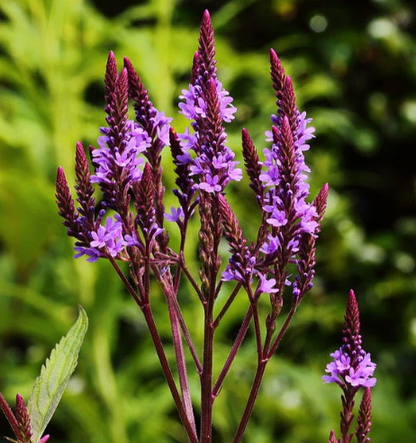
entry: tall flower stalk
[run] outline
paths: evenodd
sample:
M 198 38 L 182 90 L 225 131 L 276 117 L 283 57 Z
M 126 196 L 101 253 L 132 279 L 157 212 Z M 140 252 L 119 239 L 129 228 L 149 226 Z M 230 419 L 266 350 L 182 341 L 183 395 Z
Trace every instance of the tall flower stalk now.
M 309 202 L 308 169 L 304 155 L 314 131 L 305 113 L 298 110 L 292 82 L 285 72 L 275 51 L 270 52 L 271 74 L 277 109 L 271 117 L 272 126 L 265 136 L 269 146 L 262 161 L 247 130 L 242 129 L 242 143 L 245 168 L 262 215 L 256 239 L 246 239 L 237 218 L 225 196 L 227 185 L 241 180 L 242 172 L 228 143 L 225 126 L 233 120 L 236 109 L 229 94 L 223 87 L 217 76 L 214 34 L 209 13 L 205 11 L 201 24 L 198 48 L 194 56 L 189 87 L 181 95 L 180 112 L 191 121 L 185 133 L 177 133 L 170 125 L 171 120 L 153 106 L 148 93 L 130 61 L 125 59 L 123 69 L 119 72 L 114 55 L 110 52 L 105 76 L 106 126 L 102 127 L 97 147 L 90 147 L 92 172 L 82 144 L 76 145 L 76 203 L 71 194 L 63 170 L 58 168 L 56 194 L 59 211 L 70 236 L 75 237 L 76 258 L 85 255 L 88 261 L 107 259 L 120 277 L 128 292 L 142 312 L 189 442 L 196 443 L 211 443 L 215 402 L 251 326 L 255 334 L 257 369 L 232 442 L 241 442 L 251 415 L 267 365 L 279 346 L 303 298 L 313 285 L 315 261 L 315 245 L 326 206 L 329 185 L 324 185 L 314 200 Z M 214 368 L 214 341 L 216 332 L 236 298 L 247 297 L 248 307 L 227 357 L 220 368 Z M 203 311 L 203 352 L 199 353 L 182 312 L 179 289 L 182 279 L 188 280 Z M 166 301 L 175 353 L 174 361 L 168 360 L 153 313 L 154 298 L 150 291 L 150 280 L 155 278 Z M 178 206 L 165 214 L 161 152 L 169 145 L 175 166 Z M 199 218 L 199 275 L 193 275 L 187 263 L 186 245 L 189 223 L 192 217 Z M 200 383 L 200 425 L 196 422 L 188 375 L 189 370 L 197 371 Z M 176 223 L 181 239 L 177 252 L 170 248 L 165 221 Z M 223 238 L 229 243 L 230 257 L 226 263 L 219 254 L 219 245 Z M 269 309 L 265 318 L 260 313 L 259 302 L 268 296 Z M 129 120 L 128 103 L 133 101 L 135 120 Z M 220 306 L 219 292 L 229 290 L 227 300 Z M 186 363 L 185 349 L 192 355 L 192 365 Z M 94 184 L 98 184 L 102 196 L 96 198 Z M 128 272 L 123 272 L 120 262 L 128 263 Z M 364 421 L 359 432 L 365 433 Z M 277 319 L 284 316 L 279 328 Z

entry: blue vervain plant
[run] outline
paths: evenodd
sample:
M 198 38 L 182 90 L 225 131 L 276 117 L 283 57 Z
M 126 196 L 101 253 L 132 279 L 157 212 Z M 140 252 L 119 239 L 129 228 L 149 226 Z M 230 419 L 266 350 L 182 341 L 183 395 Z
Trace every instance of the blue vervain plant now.
M 190 122 L 190 128 L 179 134 L 170 126 L 171 120 L 153 106 L 147 91 L 129 59 L 125 58 L 123 69 L 119 72 L 114 54 L 109 55 L 105 74 L 106 126 L 101 128 L 97 147 L 89 146 L 90 161 L 81 142 L 76 145 L 76 204 L 71 194 L 63 169 L 58 167 L 56 186 L 57 204 L 69 236 L 75 237 L 75 257 L 86 256 L 89 262 L 108 259 L 143 315 L 189 443 L 211 443 L 215 402 L 250 327 L 254 329 L 257 363 L 254 379 L 232 443 L 242 442 L 268 363 L 277 350 L 305 294 L 312 288 L 316 264 L 315 246 L 326 207 L 329 187 L 326 183 L 312 202 L 308 202 L 309 186 L 306 181 L 309 170 L 303 157 L 315 130 L 310 125 L 311 119 L 297 109 L 292 81 L 286 74 L 275 51 L 270 51 L 271 75 L 278 111 L 271 116 L 272 128 L 266 134 L 270 147 L 265 150 L 262 162 L 247 130 L 242 129 L 242 143 L 245 168 L 262 216 L 256 239 L 249 241 L 244 236 L 238 220 L 226 198 L 226 186 L 242 179 L 242 173 L 234 154 L 228 146 L 224 124 L 233 121 L 236 110 L 229 95 L 217 77 L 214 36 L 209 13 L 205 11 L 201 24 L 198 49 L 194 56 L 189 88 L 182 92 L 179 110 Z M 331 431 L 329 443 L 350 443 L 354 435 L 350 433 L 355 396 L 361 386 L 366 388 L 359 410 L 355 435 L 358 443 L 367 442 L 371 424 L 371 404 L 370 389 L 375 383 L 374 374 L 375 365 L 361 347 L 358 305 L 351 291 L 346 312 L 342 347 L 331 355 L 335 360 L 327 366 L 325 382 L 336 382 L 342 389 L 341 438 Z M 215 332 L 242 291 L 248 296 L 249 306 L 226 359 L 215 378 L 213 361 Z M 203 312 L 203 352 L 200 356 L 181 309 L 180 288 L 183 278 L 189 282 L 201 304 Z M 156 280 L 166 301 L 170 322 L 178 383 L 162 342 L 152 310 L 151 280 Z M 163 177 L 161 163 L 163 148 L 170 146 L 176 175 L 178 207 L 165 212 Z M 27 430 L 30 422 L 23 400 L 19 397 L 15 416 L 0 395 L 0 404 L 20 443 L 38 443 L 38 439 L 31 440 Z M 199 218 L 199 278 L 188 267 L 185 251 L 191 218 Z M 188 375 L 190 368 L 185 357 L 186 347 L 192 357 L 193 369 L 198 375 L 200 383 L 200 424 L 196 422 Z M 170 247 L 165 221 L 176 223 L 180 233 L 180 243 L 177 252 Z M 226 265 L 218 251 L 223 237 L 228 242 L 231 255 Z M 267 296 L 269 300 L 267 315 L 263 316 L 259 306 L 260 300 Z M 218 306 L 219 293 L 231 289 L 222 306 Z M 129 120 L 129 102 L 134 106 L 135 120 Z M 102 195 L 97 199 L 94 185 L 98 185 Z M 279 328 L 277 320 L 284 316 Z

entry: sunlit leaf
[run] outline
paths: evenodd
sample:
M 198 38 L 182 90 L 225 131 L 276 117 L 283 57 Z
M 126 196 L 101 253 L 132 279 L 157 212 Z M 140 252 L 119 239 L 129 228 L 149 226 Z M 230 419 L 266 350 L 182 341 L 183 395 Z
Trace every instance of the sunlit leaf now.
M 38 442 L 57 407 L 72 374 L 77 364 L 79 351 L 88 327 L 88 319 L 84 310 L 80 305 L 79 310 L 79 317 L 66 336 L 64 336 L 53 350 L 49 358 L 42 367 L 40 376 L 37 378 L 28 402 L 28 410 L 31 421 L 32 434 L 31 441 L 34 443 Z

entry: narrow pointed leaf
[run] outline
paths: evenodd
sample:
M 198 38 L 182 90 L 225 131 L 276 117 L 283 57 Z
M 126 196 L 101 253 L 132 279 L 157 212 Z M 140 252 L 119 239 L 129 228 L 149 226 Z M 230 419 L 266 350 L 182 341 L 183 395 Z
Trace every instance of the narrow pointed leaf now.
M 88 318 L 83 308 L 79 305 L 79 316 L 76 322 L 69 331 L 67 335 L 62 338 L 52 351 L 50 356 L 42 367 L 40 376 L 35 381 L 28 403 L 28 410 L 31 422 L 31 427 L 32 433 L 31 442 L 36 443 L 40 440 L 45 429 L 55 411 L 72 374 L 77 364 L 79 351 L 88 327 Z

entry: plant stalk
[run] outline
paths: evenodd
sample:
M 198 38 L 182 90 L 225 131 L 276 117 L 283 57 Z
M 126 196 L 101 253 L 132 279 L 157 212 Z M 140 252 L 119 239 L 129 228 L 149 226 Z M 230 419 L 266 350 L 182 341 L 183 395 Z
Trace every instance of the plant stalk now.
M 201 378 L 201 428 L 200 443 L 212 443 L 212 410 L 214 397 L 212 391 L 213 354 L 213 346 L 214 328 L 212 314 L 212 306 L 213 302 L 209 300 L 206 306 L 205 311 L 204 345 L 203 368 Z
M 20 435 L 20 427 L 18 422 L 14 414 L 9 405 L 3 396 L 0 391 L 0 408 L 4 415 L 8 421 L 17 439 Z
M 188 418 L 186 411 L 181 399 L 164 350 L 162 342 L 158 333 L 156 325 L 154 321 L 152 312 L 149 304 L 147 303 L 142 306 L 142 310 L 159 359 L 166 379 L 177 408 L 190 442 L 193 443 L 199 443 L 196 433 L 191 423 Z

